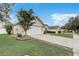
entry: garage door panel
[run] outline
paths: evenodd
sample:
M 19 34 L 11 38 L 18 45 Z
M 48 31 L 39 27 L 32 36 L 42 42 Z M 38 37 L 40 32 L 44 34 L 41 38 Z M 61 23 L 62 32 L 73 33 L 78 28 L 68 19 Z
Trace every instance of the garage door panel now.
M 27 34 L 31 35 L 38 34 L 42 34 L 43 32 L 43 28 L 39 27 L 30 27 L 32 28 L 28 30 L 27 33 Z

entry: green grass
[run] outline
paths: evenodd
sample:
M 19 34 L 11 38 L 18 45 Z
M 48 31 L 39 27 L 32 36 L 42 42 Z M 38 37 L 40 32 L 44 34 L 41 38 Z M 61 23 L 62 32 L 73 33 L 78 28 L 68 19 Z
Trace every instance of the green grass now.
M 60 36 L 68 38 L 73 38 L 73 34 L 71 33 L 55 33 L 49 32 L 51 33 L 47 33 L 49 34 L 57 36 Z
M 72 49 L 71 48 L 63 47 L 59 45 L 53 44 L 51 44 L 47 42 L 42 41 L 35 39 L 31 39 L 24 41 L 19 41 L 15 39 L 15 37 L 8 35 L 0 35 L 0 56 L 20 56 L 25 55 L 38 56 L 72 56 L 73 54 Z

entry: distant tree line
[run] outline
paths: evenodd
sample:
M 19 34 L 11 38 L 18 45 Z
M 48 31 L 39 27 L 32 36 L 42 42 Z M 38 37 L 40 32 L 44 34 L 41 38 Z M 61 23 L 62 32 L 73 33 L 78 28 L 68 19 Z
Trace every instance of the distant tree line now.
M 69 18 L 69 21 L 63 26 L 62 27 L 62 28 L 75 31 L 79 31 L 79 15 L 75 16 L 77 17 L 73 17 Z

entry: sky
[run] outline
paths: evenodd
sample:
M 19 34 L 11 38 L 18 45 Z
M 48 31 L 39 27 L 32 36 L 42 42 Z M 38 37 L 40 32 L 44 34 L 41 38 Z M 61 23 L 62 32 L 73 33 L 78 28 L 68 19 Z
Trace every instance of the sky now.
M 18 22 L 17 21 L 17 19 L 16 15 L 18 10 L 22 8 L 26 10 L 32 9 L 34 13 L 34 15 L 39 17 L 42 21 L 44 24 L 48 24 L 50 26 L 56 26 L 57 25 L 62 26 L 66 23 L 67 23 L 70 17 L 74 17 L 78 15 L 79 13 L 79 4 L 75 3 L 16 3 L 12 8 L 12 12 L 10 16 L 11 16 L 12 20 L 10 20 L 14 23 Z

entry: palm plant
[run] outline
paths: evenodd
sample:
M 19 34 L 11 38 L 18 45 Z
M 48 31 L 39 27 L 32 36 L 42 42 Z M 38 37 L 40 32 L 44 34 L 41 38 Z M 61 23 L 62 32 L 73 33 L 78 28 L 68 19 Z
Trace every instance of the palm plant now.
M 19 13 L 17 15 L 19 22 L 19 23 L 24 30 L 25 32 L 25 36 L 27 33 L 27 31 L 30 27 L 31 26 L 34 24 L 33 19 L 34 21 L 34 16 L 32 15 L 33 13 L 32 9 L 28 10 L 29 11 L 21 9 L 17 12 Z

